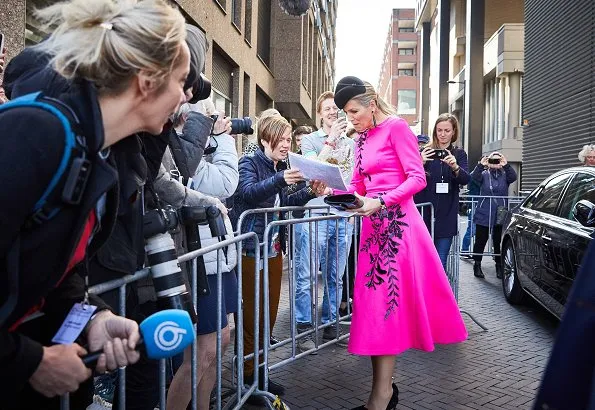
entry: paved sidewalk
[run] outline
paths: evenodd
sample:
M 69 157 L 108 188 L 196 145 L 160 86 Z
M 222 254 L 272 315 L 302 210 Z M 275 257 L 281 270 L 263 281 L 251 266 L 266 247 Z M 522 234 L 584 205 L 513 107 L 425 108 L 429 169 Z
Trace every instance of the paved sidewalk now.
M 489 330 L 485 332 L 465 315 L 470 338 L 463 344 L 438 346 L 433 354 L 410 350 L 397 359 L 395 378 L 401 392 L 398 409 L 462 409 L 502 409 L 507 410 L 530 409 L 552 346 L 557 321 L 534 303 L 519 307 L 510 306 L 503 297 L 500 281 L 495 278 L 495 271 L 491 258 L 484 258 L 485 280 L 473 278 L 471 262 L 461 261 L 460 280 L 460 306 L 481 321 Z M 364 403 L 371 388 L 371 366 L 369 358 L 349 355 L 344 347 L 334 345 L 321 350 L 317 355 L 304 357 L 272 372 L 272 378 L 286 387 L 287 391 L 284 400 L 292 409 L 350 409 Z M 286 277 L 278 321 L 273 332 L 278 338 L 289 337 L 289 310 Z M 273 353 L 272 358 L 289 357 L 289 350 L 285 348 Z M 245 409 L 258 409 L 258 407 L 246 405 Z

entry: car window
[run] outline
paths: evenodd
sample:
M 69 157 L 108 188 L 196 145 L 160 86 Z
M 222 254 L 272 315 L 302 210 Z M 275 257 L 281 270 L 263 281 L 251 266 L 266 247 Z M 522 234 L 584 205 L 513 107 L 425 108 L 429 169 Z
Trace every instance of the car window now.
M 565 186 L 572 174 L 568 173 L 566 174 L 562 174 L 548 181 L 541 191 L 527 201 L 524 206 L 527 208 L 545 213 L 554 214 L 559 203 Z
M 574 221 L 575 219 L 572 214 L 572 209 L 577 202 L 584 199 L 589 201 L 595 204 L 595 175 L 584 173 L 578 173 L 570 183 L 561 204 L 559 216 Z

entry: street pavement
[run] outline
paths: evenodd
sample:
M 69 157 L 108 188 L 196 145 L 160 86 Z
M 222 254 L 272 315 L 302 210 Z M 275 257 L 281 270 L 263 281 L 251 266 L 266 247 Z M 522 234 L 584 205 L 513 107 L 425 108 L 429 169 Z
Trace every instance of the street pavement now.
M 513 307 L 506 302 L 491 258 L 485 257 L 483 264 L 486 279 L 476 279 L 472 273 L 472 262 L 460 261 L 459 305 L 489 329 L 484 331 L 464 314 L 469 334 L 468 340 L 461 344 L 437 346 L 433 353 L 410 350 L 398 357 L 394 377 L 400 391 L 400 402 L 396 409 L 435 410 L 501 409 L 506 410 L 531 409 L 553 342 L 558 321 L 535 303 L 530 302 L 523 306 Z M 333 345 L 322 349 L 315 355 L 303 357 L 271 372 L 271 379 L 287 387 L 283 401 L 292 409 L 349 409 L 364 404 L 371 389 L 372 373 L 369 358 L 350 355 L 344 346 Z M 288 282 L 285 276 L 279 318 L 273 332 L 278 339 L 289 337 L 289 317 Z M 271 364 L 290 356 L 290 347 L 284 347 L 272 353 Z M 265 407 L 245 405 L 244 409 L 257 409 Z M 229 378 L 229 366 L 223 376 Z
M 500 410 L 530 410 L 553 344 L 558 321 L 533 301 L 521 306 L 512 306 L 507 303 L 502 293 L 500 280 L 496 279 L 494 264 L 490 257 L 484 257 L 483 268 L 487 278 L 478 280 L 472 274 L 472 262 L 460 260 L 459 304 L 462 310 L 470 313 L 489 330 L 485 332 L 467 316 L 463 315 L 469 334 L 468 340 L 459 344 L 438 346 L 432 353 L 410 350 L 398 357 L 394 377 L 400 391 L 399 410 L 466 410 L 477 409 Z M 364 404 L 371 389 L 372 372 L 369 358 L 348 354 L 345 345 L 334 344 L 321 349 L 317 355 L 307 355 L 271 371 L 271 378 L 287 388 L 283 400 L 291 410 L 334 409 L 349 409 Z M 284 272 L 283 290 L 277 323 L 272 334 L 280 340 L 290 336 L 289 300 L 287 272 Z M 231 366 L 233 349 L 229 347 L 223 361 L 223 380 L 224 404 L 227 400 L 231 385 Z M 270 357 L 271 366 L 291 357 L 291 344 L 272 350 Z M 101 405 L 97 403 L 90 407 L 95 410 L 109 408 L 109 404 Z M 254 410 L 266 407 L 246 404 L 243 409 Z M 318 294 L 322 298 L 322 288 Z

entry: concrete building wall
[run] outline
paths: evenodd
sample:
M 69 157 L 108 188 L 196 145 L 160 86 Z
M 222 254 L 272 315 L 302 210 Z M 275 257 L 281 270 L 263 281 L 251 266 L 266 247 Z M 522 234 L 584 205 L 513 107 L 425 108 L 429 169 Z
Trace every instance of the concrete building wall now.
M 448 111 L 458 116 L 463 131 L 461 141 L 473 162 L 481 155 L 497 150 L 503 152 L 519 172 L 522 159 L 521 96 L 523 70 L 523 40 L 524 0 L 448 0 L 444 1 L 418 0 L 417 29 L 421 31 L 423 24 L 429 25 L 429 60 L 419 64 L 429 68 L 427 108 L 428 123 L 423 127 L 430 134 L 435 120 L 440 113 L 440 95 L 443 85 L 438 77 L 443 64 L 448 64 L 448 74 Z M 473 38 L 468 31 L 469 23 L 477 22 L 479 9 L 484 17 L 483 26 L 475 29 Z M 443 59 L 439 56 L 441 33 L 448 46 L 448 58 Z M 440 22 L 448 25 L 448 30 L 440 31 Z M 469 88 L 475 90 L 471 97 L 466 95 Z M 484 2 L 485 8 L 477 7 L 478 2 Z M 474 123 L 468 126 L 464 123 L 470 120 Z M 470 73 L 469 61 L 474 62 Z M 514 186 L 512 191 L 517 191 L 519 186 Z M 447 13 L 447 19 L 440 13 Z M 439 9 L 444 4 L 444 10 Z
M 414 29 L 415 9 L 393 9 L 386 39 L 384 56 L 380 72 L 378 91 L 383 98 L 397 108 L 398 114 L 408 122 L 410 126 L 416 126 L 416 132 L 421 132 L 420 116 L 418 111 L 419 101 L 419 35 Z
M 316 123 L 315 102 L 320 92 L 331 89 L 334 83 L 335 61 L 335 27 L 337 2 L 328 0 L 314 1 L 305 16 L 295 17 L 286 15 L 280 8 L 277 1 L 260 0 L 214 1 L 176 0 L 189 23 L 197 25 L 206 33 L 209 49 L 206 60 L 205 75 L 213 80 L 214 68 L 218 68 L 218 82 L 232 83 L 224 95 L 229 98 L 227 115 L 239 116 L 243 115 L 256 116 L 260 109 L 274 106 L 295 125 Z M 27 44 L 36 43 L 45 33 L 39 32 L 31 12 L 34 7 L 43 7 L 45 0 L 1 0 L 0 5 L 0 29 L 6 35 L 9 59 L 18 53 Z M 259 30 L 260 20 L 270 23 L 270 30 Z M 220 74 L 223 65 L 230 80 Z M 53 4 L 59 0 L 48 0 Z
M 5 36 L 5 45 L 8 50 L 8 61 L 25 47 L 25 30 L 26 8 L 26 4 L 25 0 L 2 0 L 0 3 L 0 32 Z
M 426 128 L 427 135 L 431 135 L 436 118 L 440 115 L 439 100 L 439 95 L 438 91 L 440 86 L 439 77 L 439 62 L 438 58 L 431 58 L 430 63 L 429 90 L 430 95 L 429 102 L 429 112 L 428 121 Z M 435 57 L 439 46 L 439 27 L 436 23 L 436 19 L 432 19 L 431 27 L 432 27 L 430 38 L 430 54 Z
M 503 24 L 512 23 L 524 23 L 524 0 L 485 0 L 485 20 L 484 37 L 486 42 Z

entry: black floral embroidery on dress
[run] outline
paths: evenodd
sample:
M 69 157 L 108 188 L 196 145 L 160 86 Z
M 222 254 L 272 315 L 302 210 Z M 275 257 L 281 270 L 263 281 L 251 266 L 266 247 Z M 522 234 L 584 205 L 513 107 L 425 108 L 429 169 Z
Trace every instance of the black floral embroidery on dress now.
M 364 275 L 369 279 L 366 283 L 367 288 L 375 290 L 387 281 L 388 293 L 387 309 L 385 315 L 385 321 L 398 306 L 399 292 L 399 280 L 397 275 L 396 258 L 399 251 L 400 243 L 403 237 L 403 228 L 409 225 L 402 220 L 406 215 L 402 210 L 400 205 L 393 205 L 377 212 L 370 216 L 373 232 L 367 239 L 361 247 L 361 252 L 370 254 L 370 270 Z M 378 245 L 378 253 L 369 252 L 372 245 Z M 384 225 L 388 220 L 388 225 Z
M 359 133 L 359 138 L 357 140 L 358 152 L 356 158 L 356 165 L 359 172 L 362 176 L 366 177 L 370 182 L 371 180 L 371 176 L 363 170 L 362 161 L 363 148 L 367 137 L 368 132 L 367 130 L 360 134 Z

